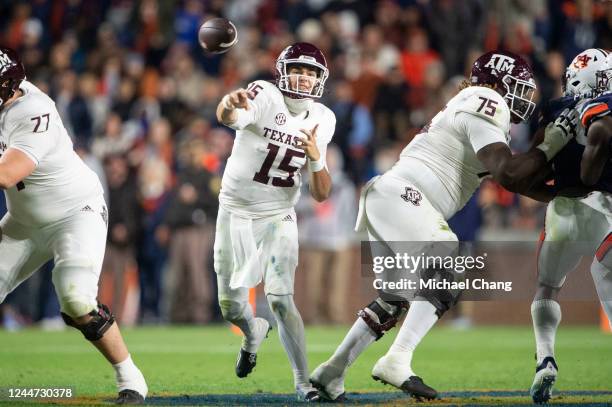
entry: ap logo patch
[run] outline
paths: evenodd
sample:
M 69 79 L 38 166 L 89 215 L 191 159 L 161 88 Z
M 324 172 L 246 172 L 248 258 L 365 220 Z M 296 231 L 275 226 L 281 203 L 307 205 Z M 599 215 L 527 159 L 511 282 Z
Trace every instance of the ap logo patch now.
M 510 72 L 514 69 L 515 59 L 505 55 L 497 54 L 493 54 L 490 59 L 484 67 L 489 68 L 494 72 L 492 73 Z
M 419 206 L 422 199 L 422 194 L 417 190 L 410 187 L 406 187 L 405 190 L 404 194 L 401 195 L 401 198 L 405 201 L 410 203 L 416 206 Z
M 5 73 L 4 72 L 11 67 L 17 65 L 9 58 L 10 57 L 1 51 L 0 52 L 0 75 Z

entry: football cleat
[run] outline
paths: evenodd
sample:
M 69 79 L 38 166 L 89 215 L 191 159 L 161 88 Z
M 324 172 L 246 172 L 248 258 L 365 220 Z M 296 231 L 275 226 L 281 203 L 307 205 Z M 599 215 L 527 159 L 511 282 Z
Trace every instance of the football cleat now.
M 552 395 L 552 389 L 557 377 L 558 371 L 558 367 L 554 358 L 554 357 L 549 356 L 544 358 L 542 362 L 536 367 L 536 372 L 533 383 L 530 389 L 530 394 L 535 404 L 547 403 L 550 399 Z
M 372 378 L 377 381 L 394 386 L 409 395 L 420 401 L 423 399 L 431 400 L 437 398 L 438 394 L 436 390 L 425 384 L 421 378 L 413 373 L 410 367 L 412 353 L 397 352 L 387 354 L 378 360 L 372 371 Z
M 144 397 L 136 391 L 127 389 L 119 392 L 118 397 L 115 402 L 115 404 L 130 405 L 140 405 L 144 404 Z
M 256 352 L 249 352 L 244 348 L 247 348 L 247 338 L 243 337 L 243 343 L 238 355 L 235 370 L 236 374 L 239 378 L 243 378 L 249 375 L 256 365 L 257 357 L 257 351 L 265 338 L 267 338 L 268 334 L 271 329 L 269 322 L 263 318 L 255 318 L 255 326 L 254 338 L 250 342 L 250 349 L 254 348 Z
M 296 389 L 297 397 L 298 402 L 306 402 L 308 403 L 313 402 L 320 402 L 321 398 L 319 392 L 315 388 L 311 387 L 299 387 Z
M 330 402 L 345 402 L 346 400 L 344 385 L 344 372 L 332 366 L 326 362 L 324 362 L 313 371 L 310 377 L 310 382 L 318 391 L 323 401 Z

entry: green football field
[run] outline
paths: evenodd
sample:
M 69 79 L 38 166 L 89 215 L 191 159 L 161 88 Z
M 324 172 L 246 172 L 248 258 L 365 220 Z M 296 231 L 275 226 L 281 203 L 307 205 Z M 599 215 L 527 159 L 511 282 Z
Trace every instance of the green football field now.
M 145 375 L 150 389 L 148 403 L 154 405 L 293 405 L 292 376 L 287 358 L 274 331 L 262 346 L 255 371 L 247 379 L 238 379 L 233 374 L 234 363 L 241 339 L 224 326 L 204 327 L 150 327 L 125 330 L 124 334 L 133 358 Z M 414 357 L 413 369 L 441 393 L 441 399 L 419 405 L 471 405 L 530 404 L 527 390 L 530 386 L 534 369 L 534 340 L 530 327 L 508 328 L 480 328 L 464 331 L 437 326 L 424 340 Z M 114 396 L 114 371 L 92 347 L 76 331 L 46 332 L 34 329 L 11 333 L 0 331 L 0 386 L 3 398 L 0 405 L 17 405 L 17 400 L 6 398 L 8 388 L 31 387 L 38 388 L 71 387 L 77 397 L 55 402 L 59 404 L 82 405 L 109 404 Z M 560 368 L 553 405 L 572 405 L 589 403 L 603 406 L 612 401 L 612 336 L 604 334 L 595 328 L 560 327 L 557 341 L 557 358 Z M 384 386 L 370 378 L 371 367 L 389 346 L 394 336 L 388 334 L 368 349 L 351 368 L 346 380 L 347 389 L 351 404 L 402 405 L 415 402 L 388 386 Z M 345 334 L 347 327 L 308 327 L 307 334 L 309 361 L 311 369 L 328 357 Z

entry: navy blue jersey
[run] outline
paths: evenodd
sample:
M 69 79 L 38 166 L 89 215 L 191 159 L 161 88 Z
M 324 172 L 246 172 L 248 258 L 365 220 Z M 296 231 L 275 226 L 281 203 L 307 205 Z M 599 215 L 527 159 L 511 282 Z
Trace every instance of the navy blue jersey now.
M 558 190 L 571 187 L 580 187 L 587 188 L 582 182 L 580 178 L 580 173 L 581 161 L 585 146 L 586 138 L 586 132 L 585 127 L 579 126 L 576 137 L 571 139 L 565 147 L 552 159 L 552 163 L 555 186 Z M 544 127 L 548 124 L 553 121 L 567 108 L 576 108 L 584 111 L 584 106 L 589 106 L 594 101 L 598 100 L 598 98 L 585 102 L 582 100 L 569 96 L 551 100 L 543 106 L 541 113 L 540 126 Z M 612 192 L 612 164 L 607 164 L 604 168 L 601 178 L 591 189 Z
M 598 97 L 589 100 L 582 104 L 580 111 L 581 117 L 581 121 L 585 129 L 588 129 L 590 124 L 600 118 L 612 113 L 612 93 L 608 92 Z M 612 192 L 612 160 L 609 159 L 604 168 L 601 176 L 594 189 L 603 191 Z
M 584 150 L 584 145 L 582 145 L 573 137 L 568 143 L 552 160 L 554 179 L 556 188 L 561 189 L 582 185 L 580 178 L 580 165 L 582 154 Z M 579 100 L 570 96 L 551 100 L 543 105 L 540 126 L 544 127 L 555 120 L 565 108 L 574 108 Z

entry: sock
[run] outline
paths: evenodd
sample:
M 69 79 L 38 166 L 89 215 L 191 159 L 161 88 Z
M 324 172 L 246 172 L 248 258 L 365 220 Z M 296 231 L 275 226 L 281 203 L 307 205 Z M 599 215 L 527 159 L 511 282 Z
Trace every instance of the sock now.
M 413 352 L 422 339 L 438 320 L 436 313 L 436 308 L 430 303 L 426 301 L 413 301 L 410 305 L 407 315 L 395 340 L 387 353 L 398 352 Z
M 360 316 L 355 322 L 328 362 L 331 365 L 344 372 L 357 358 L 365 349 L 375 341 L 377 337 Z
M 256 353 L 259 344 L 254 339 L 253 335 L 255 331 L 255 318 L 252 309 L 251 305 L 249 303 L 245 303 L 244 307 L 241 314 L 239 318 L 231 321 L 234 324 L 240 328 L 244 335 L 242 343 L 242 348 L 246 351 L 250 353 Z
M 549 299 L 540 299 L 532 302 L 531 307 L 531 312 L 536 343 L 537 363 L 540 364 L 543 359 L 548 356 L 554 356 L 554 348 L 556 331 L 561 320 L 561 310 L 560 306 L 555 300 Z
M 112 365 L 116 373 L 116 379 L 118 390 L 119 392 L 127 389 L 136 391 L 146 398 L 148 391 L 145 379 L 141 372 L 133 362 L 130 355 L 128 353 L 128 357 L 122 362 Z
M 306 356 L 306 346 L 303 321 L 293 301 L 292 296 L 288 295 L 279 296 L 269 295 L 268 298 L 270 306 L 278 325 L 279 335 L 280 340 L 286 352 L 293 370 L 295 388 L 311 387 L 309 380 L 309 375 Z

